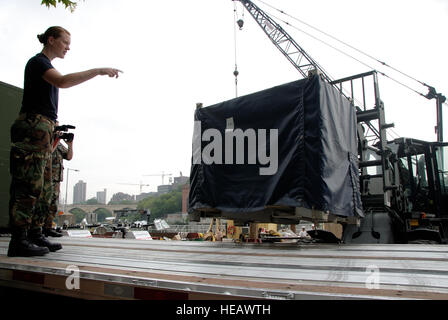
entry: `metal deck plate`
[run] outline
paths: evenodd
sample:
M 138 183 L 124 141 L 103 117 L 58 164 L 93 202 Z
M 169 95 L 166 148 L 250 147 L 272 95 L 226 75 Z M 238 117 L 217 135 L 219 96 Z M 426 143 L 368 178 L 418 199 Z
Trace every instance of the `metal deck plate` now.
M 448 247 L 441 245 L 325 245 L 321 244 L 301 245 L 286 243 L 264 244 L 240 244 L 220 242 L 185 241 L 157 241 L 104 238 L 76 238 L 62 237 L 51 241 L 62 242 L 63 249 L 42 257 L 22 258 L 10 258 L 6 256 L 9 238 L 0 238 L 0 269 L 29 271 L 66 276 L 66 266 L 73 265 L 79 267 L 80 278 L 142 287 L 238 297 L 278 299 L 415 299 L 448 299 Z

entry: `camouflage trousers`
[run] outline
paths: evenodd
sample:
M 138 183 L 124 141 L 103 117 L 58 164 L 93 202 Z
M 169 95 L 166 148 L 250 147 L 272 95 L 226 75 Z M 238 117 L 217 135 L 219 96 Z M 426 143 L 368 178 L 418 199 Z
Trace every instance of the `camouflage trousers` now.
M 54 126 L 54 122 L 42 115 L 28 114 L 21 113 L 11 127 L 11 138 L 10 167 L 11 178 L 9 212 L 10 224 L 11 228 L 17 228 L 32 229 L 40 227 L 44 224 L 46 218 L 49 213 L 50 201 L 52 193 L 52 175 L 51 154 Z
M 52 225 L 58 211 L 59 198 L 60 192 L 60 182 L 58 181 L 54 181 L 53 179 L 52 186 L 52 193 L 50 201 L 49 211 L 44 222 L 44 227 L 47 228 L 52 228 Z

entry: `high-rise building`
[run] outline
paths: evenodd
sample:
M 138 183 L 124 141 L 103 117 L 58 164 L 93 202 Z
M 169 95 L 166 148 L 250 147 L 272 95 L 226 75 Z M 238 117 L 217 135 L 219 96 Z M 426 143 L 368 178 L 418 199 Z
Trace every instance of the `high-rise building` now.
M 107 189 L 104 189 L 104 191 L 98 191 L 97 194 L 97 202 L 100 204 L 106 204 L 106 195 Z
M 75 184 L 73 194 L 73 204 L 78 204 L 82 203 L 86 201 L 86 183 L 81 180 L 79 182 Z

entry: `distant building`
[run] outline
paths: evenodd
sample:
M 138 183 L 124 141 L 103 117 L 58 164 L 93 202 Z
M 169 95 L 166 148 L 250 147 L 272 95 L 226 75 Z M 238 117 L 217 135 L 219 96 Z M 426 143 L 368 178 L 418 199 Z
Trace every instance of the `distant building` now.
M 86 183 L 81 180 L 79 182 L 75 184 L 73 194 L 73 204 L 77 204 L 84 203 L 86 200 Z
M 171 180 L 170 178 L 170 182 L 173 181 L 172 183 L 164 185 L 159 185 L 157 188 L 157 193 L 160 194 L 164 194 L 169 192 L 175 189 L 179 186 L 183 186 L 184 185 L 189 184 L 189 177 L 187 176 L 182 176 L 182 172 L 181 175 L 177 177 L 175 177 Z
M 187 176 L 181 176 L 177 177 L 174 177 L 173 187 L 176 187 L 180 185 L 184 185 L 188 183 L 189 183 L 189 177 Z
M 159 194 L 163 194 L 168 193 L 173 189 L 173 185 L 169 184 L 171 185 L 160 185 L 157 187 L 157 191 Z
M 106 195 L 107 189 L 104 189 L 104 191 L 98 191 L 97 194 L 97 202 L 100 204 L 106 204 Z

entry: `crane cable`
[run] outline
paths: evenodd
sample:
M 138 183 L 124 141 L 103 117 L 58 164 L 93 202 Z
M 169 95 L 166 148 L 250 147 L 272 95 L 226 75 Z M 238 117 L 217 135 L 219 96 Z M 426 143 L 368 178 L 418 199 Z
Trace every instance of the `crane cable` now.
M 323 40 L 318 38 L 307 32 L 276 16 L 271 14 L 271 16 L 272 16 L 280 21 L 293 28 L 322 43 L 331 48 L 348 57 L 369 68 L 370 69 L 374 70 L 383 76 L 395 82 L 408 89 L 421 96 L 426 98 L 426 96 L 420 92 L 401 82 L 391 77 L 385 73 L 381 71 L 380 71 L 366 63 L 358 59 L 344 51 L 334 46 Z
M 262 0 L 258 0 L 258 1 L 275 10 L 319 32 L 352 49 L 366 56 L 382 65 L 391 69 L 419 83 L 424 86 L 430 88 L 429 85 L 399 70 L 391 66 L 385 62 L 378 59 L 337 38 L 307 23 L 301 20 L 290 15 L 284 11 L 277 8 L 269 4 Z M 343 51 L 318 38 L 304 31 L 288 22 L 277 17 L 275 18 L 303 33 L 341 53 L 351 58 L 369 68 L 374 70 L 376 69 Z M 421 96 L 427 98 L 427 96 L 405 84 L 389 76 L 383 72 L 377 70 L 377 72 L 395 82 L 399 84 Z
M 370 69 L 376 69 L 360 60 L 341 50 L 324 41 L 301 29 L 282 19 L 277 16 L 271 14 L 269 15 L 289 26 L 295 29 L 320 42 L 341 53 L 342 54 L 347 56 L 353 59 L 362 64 Z M 327 74 L 331 78 L 332 78 L 327 71 L 324 72 Z M 382 72 L 377 71 L 380 73 Z
M 234 24 L 233 22 L 234 28 L 234 56 L 235 68 L 233 74 L 235 78 L 235 96 L 238 97 L 238 80 L 237 78 L 239 74 L 237 64 L 237 32 L 236 28 L 237 22 L 237 11 L 236 2 L 234 2 Z
M 261 0 L 258 1 L 268 6 L 310 27 L 347 46 L 363 54 L 385 66 L 390 68 L 420 83 L 425 86 L 429 87 L 428 85 L 403 73 L 396 69 L 383 62 L 340 40 L 300 20 L 289 15 L 283 11 L 276 8 L 272 6 Z M 271 14 L 271 16 L 289 26 L 326 45 L 344 55 L 354 60 L 370 69 L 374 70 L 375 68 L 351 55 L 344 51 L 326 42 L 307 32 L 276 16 Z M 425 95 L 419 92 L 407 85 L 389 76 L 383 72 L 376 70 L 380 74 L 389 79 L 399 84 L 421 96 L 427 98 Z M 399 137 L 398 133 L 396 133 L 392 128 L 388 128 L 390 129 L 385 133 L 394 138 L 394 136 Z M 443 105 L 444 104 L 448 105 L 444 101 Z M 389 130 L 393 132 L 391 134 Z
M 339 52 L 344 55 L 349 56 L 347 57 L 351 58 L 370 69 L 375 70 L 375 68 L 374 68 L 362 61 L 345 52 L 338 48 L 337 48 L 330 44 L 306 32 L 284 20 L 271 14 L 271 16 L 286 24 L 293 28 L 326 45 Z M 423 97 L 427 98 L 427 96 L 405 84 L 391 77 L 383 72 L 376 70 L 376 72 L 389 79 L 406 88 Z M 396 132 L 391 129 L 393 128 L 388 128 L 397 136 L 395 137 L 399 137 L 399 136 Z M 354 98 L 354 101 L 360 103 L 359 99 Z M 393 139 L 393 137 L 388 131 L 387 134 L 389 134 Z M 442 103 L 448 106 L 448 104 L 445 102 Z

